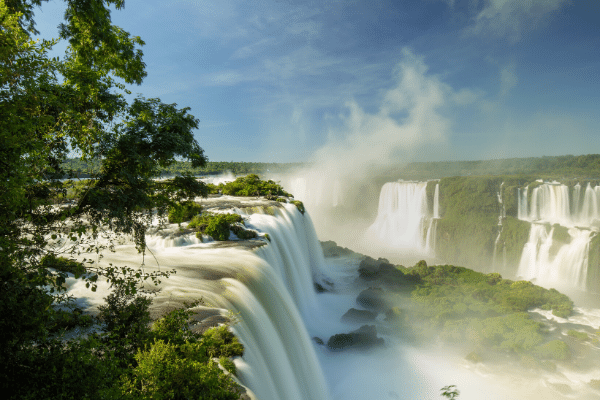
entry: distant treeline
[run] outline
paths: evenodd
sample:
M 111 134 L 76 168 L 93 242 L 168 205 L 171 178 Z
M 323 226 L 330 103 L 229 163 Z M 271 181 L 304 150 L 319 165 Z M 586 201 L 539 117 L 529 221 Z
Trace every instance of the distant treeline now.
M 541 157 L 501 159 L 497 160 L 464 161 L 426 162 L 414 162 L 403 166 L 393 167 L 385 171 L 385 175 L 395 176 L 394 180 L 399 178 L 419 180 L 457 176 L 512 175 L 536 175 L 540 178 L 568 178 L 597 179 L 600 175 L 600 154 L 592 154 L 577 156 L 570 155 L 562 156 L 547 156 Z
M 571 155 L 472 161 L 415 162 L 404 165 L 392 166 L 383 171 L 374 172 L 379 178 L 408 179 L 421 180 L 457 176 L 516 175 L 536 175 L 540 178 L 570 178 L 597 179 L 600 175 L 600 154 L 591 154 L 576 156 Z M 275 173 L 283 173 L 309 166 L 309 163 L 276 163 L 220 161 L 207 163 L 206 167 L 193 169 L 189 162 L 176 162 L 161 172 L 165 175 L 177 175 L 188 173 L 195 175 L 213 175 L 228 172 L 238 175 L 255 173 L 260 174 L 268 172 Z M 92 174 L 97 170 L 99 163 L 87 163 L 78 159 L 69 159 L 62 167 L 72 170 L 76 176 L 86 177 Z
M 307 165 L 302 163 L 273 163 L 251 162 L 220 162 L 207 162 L 207 166 L 200 168 L 192 168 L 191 162 L 177 162 L 162 170 L 162 175 L 179 175 L 187 173 L 194 175 L 215 175 L 228 172 L 239 175 L 255 173 L 259 174 L 268 172 L 277 173 L 284 173 Z M 97 162 L 87 162 L 77 159 L 69 159 L 63 165 L 64 170 L 71 170 L 75 176 L 81 178 L 88 177 L 96 172 L 99 165 Z

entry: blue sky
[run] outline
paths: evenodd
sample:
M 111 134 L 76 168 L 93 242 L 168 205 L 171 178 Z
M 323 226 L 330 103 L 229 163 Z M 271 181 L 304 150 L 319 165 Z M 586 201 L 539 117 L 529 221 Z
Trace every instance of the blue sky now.
M 124 10 L 113 12 L 113 22 L 147 42 L 143 49 L 148 75 L 143 84 L 132 88 L 135 93 L 192 108 L 191 113 L 201 120 L 196 136 L 210 160 L 279 162 L 320 160 L 333 157 L 363 165 L 415 160 L 424 161 L 600 153 L 600 6 L 597 1 L 535 0 L 468 0 L 346 1 L 246 0 L 192 1 L 126 0 Z M 53 0 L 35 14 L 42 36 L 54 36 L 61 13 L 61 2 Z

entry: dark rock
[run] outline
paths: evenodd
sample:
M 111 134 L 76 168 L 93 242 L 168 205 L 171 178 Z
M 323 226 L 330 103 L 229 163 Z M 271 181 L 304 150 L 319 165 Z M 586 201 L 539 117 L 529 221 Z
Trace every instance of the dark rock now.
M 367 280 L 372 280 L 380 278 L 389 273 L 393 273 L 396 269 L 387 259 L 381 258 L 377 260 L 370 257 L 367 257 L 361 261 L 358 269 L 360 278 Z
M 363 323 L 373 321 L 377 317 L 377 313 L 372 311 L 355 309 L 356 308 L 351 308 L 348 312 L 343 315 L 341 319 L 342 322 L 359 323 Z
M 314 282 L 314 286 L 317 293 L 320 293 L 328 291 L 319 283 L 317 282 Z
M 321 246 L 325 257 L 329 257 L 352 256 L 360 256 L 353 251 L 349 249 L 344 247 L 338 246 L 336 242 L 332 241 L 321 241 Z
M 369 310 L 380 312 L 384 312 L 388 309 L 387 302 L 385 301 L 383 289 L 379 288 L 369 288 L 364 290 L 358 295 L 357 299 L 357 303 L 361 306 Z
M 369 349 L 376 346 L 382 346 L 384 342 L 383 338 L 378 338 L 375 326 L 371 325 L 363 325 L 358 329 L 349 333 L 336 334 L 331 337 L 330 338 L 327 343 L 328 348 L 335 351 L 338 351 L 350 348 L 357 349 Z
M 324 341 L 321 338 L 317 337 L 312 337 L 313 341 L 319 345 L 324 345 Z

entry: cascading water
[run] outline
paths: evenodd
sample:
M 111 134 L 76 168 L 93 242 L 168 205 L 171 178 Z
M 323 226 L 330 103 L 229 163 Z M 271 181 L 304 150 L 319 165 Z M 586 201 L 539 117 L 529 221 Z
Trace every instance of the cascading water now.
M 523 250 L 517 275 L 546 287 L 559 287 L 563 289 L 576 289 L 585 291 L 587 284 L 588 257 L 590 241 L 598 229 L 600 217 L 599 211 L 600 187 L 592 188 L 589 182 L 582 194 L 581 185 L 577 184 L 570 190 L 568 186 L 556 182 L 542 183 L 538 181 L 538 187 L 518 189 L 518 218 L 532 223 L 529 239 Z M 567 229 L 568 234 L 559 241 L 554 239 L 557 224 L 563 231 Z M 528 190 L 532 190 L 529 203 Z
M 504 205 L 502 194 L 502 190 L 505 182 L 501 182 L 500 189 L 497 193 L 498 201 L 500 209 L 500 214 L 498 220 L 499 231 L 494 243 L 494 247 L 492 259 L 492 271 L 498 271 L 497 264 L 497 250 L 500 239 L 502 234 L 503 228 L 503 221 L 506 216 L 505 203 Z M 502 264 L 502 268 L 506 267 L 505 266 L 505 258 L 503 255 Z
M 569 227 L 577 227 L 598 228 L 600 224 L 600 186 L 593 187 L 588 183 L 582 197 L 581 185 L 577 184 L 570 191 L 568 186 L 555 182 L 540 184 L 532 189 L 526 188 L 518 190 L 518 219 L 530 221 L 542 221 Z M 528 190 L 532 191 L 530 204 L 528 200 Z
M 307 399 L 330 400 L 329 390 L 314 347 L 304 323 L 316 308 L 315 278 L 326 287 L 323 271 L 323 254 L 310 218 L 307 214 L 302 215 L 294 205 L 286 204 L 281 207 L 269 207 L 269 211 L 262 207 L 252 207 L 259 213 L 248 214 L 239 209 L 234 210 L 245 216 L 247 226 L 269 234 L 270 242 L 250 252 L 243 247 L 223 248 L 211 248 L 211 243 L 198 243 L 193 235 L 184 235 L 171 239 L 160 236 L 147 236 L 147 242 L 155 257 L 162 260 L 160 265 L 177 268 L 178 273 L 166 281 L 167 286 L 161 293 L 157 303 L 180 297 L 202 298 L 223 311 L 230 310 L 239 321 L 231 327 L 245 347 L 244 360 L 236 360 L 239 381 L 250 389 L 251 393 L 259 400 Z M 123 260 L 123 250 L 119 256 Z
M 322 267 L 324 263 L 323 254 L 312 223 L 308 214 L 302 215 L 294 205 L 287 204 L 281 209 L 275 209 L 275 217 L 265 213 L 254 213 L 247 216 L 247 225 L 268 234 L 270 239 L 270 245 L 256 249 L 255 253 L 265 260 L 277 273 L 287 287 L 296 305 L 305 315 L 315 306 L 316 296 L 314 288 L 314 281 L 326 287 Z
M 531 280 L 540 286 L 560 288 L 574 288 L 582 290 L 586 290 L 589 246 L 591 231 L 573 228 L 569 229 L 570 243 L 566 244 L 557 243 L 553 238 L 555 228 L 533 223 L 531 229 L 529 239 L 524 248 L 518 270 L 517 275 L 527 280 Z
M 408 182 L 400 181 L 385 183 L 381 190 L 379 201 L 378 213 L 375 222 L 367 229 L 367 237 L 371 242 L 376 241 L 382 246 L 397 250 L 412 251 L 419 253 L 428 254 L 435 250 L 435 220 L 439 213 L 439 184 L 436 184 L 436 189 L 434 193 L 433 218 L 429 212 L 426 190 L 428 182 Z

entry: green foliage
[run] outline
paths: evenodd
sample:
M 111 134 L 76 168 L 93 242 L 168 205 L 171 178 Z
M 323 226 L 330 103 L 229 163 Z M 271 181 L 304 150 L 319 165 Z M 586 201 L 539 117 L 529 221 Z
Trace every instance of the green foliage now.
M 193 217 L 188 226 L 188 228 L 196 229 L 198 238 L 203 233 L 207 234 L 217 241 L 221 241 L 228 240 L 230 233 L 230 229 L 239 232 L 243 237 L 237 236 L 241 239 L 257 237 L 249 231 L 242 228 L 243 218 L 238 214 L 208 214 L 208 213 Z
M 119 359 L 126 363 L 130 363 L 135 352 L 147 342 L 150 336 L 149 324 L 151 320 L 149 310 L 151 299 L 145 296 L 137 295 L 128 292 L 122 287 L 117 287 L 112 293 L 105 298 L 106 304 L 98 307 L 99 311 L 98 319 L 102 324 L 102 330 L 104 333 L 101 340 L 105 345 L 114 350 Z
M 573 177 L 578 178 L 597 178 L 600 174 L 600 154 L 590 154 L 577 156 L 570 155 L 560 156 L 551 156 L 487 160 L 465 161 L 419 162 L 411 163 L 398 170 L 397 166 L 390 167 L 390 171 L 383 171 L 396 179 L 417 180 L 437 179 L 446 177 L 457 176 L 510 175 L 517 177 L 534 175 L 539 178 Z
M 563 341 L 559 340 L 553 340 L 551 341 L 539 346 L 535 349 L 534 354 L 540 358 L 551 359 L 558 361 L 563 361 L 568 359 L 571 355 L 569 347 Z
M 74 274 L 75 277 L 78 278 L 86 272 L 86 270 L 82 263 L 62 257 L 57 257 L 53 254 L 48 254 L 42 258 L 40 262 L 40 266 L 44 268 L 51 268 L 61 272 Z M 63 276 L 62 282 L 64 282 L 64 278 Z
M 199 122 L 187 109 L 141 97 L 128 101 L 125 84 L 140 84 L 146 75 L 140 47 L 143 41 L 111 23 L 111 10 L 123 7 L 123 0 L 68 0 L 59 33 L 66 46 L 65 56 L 52 58 L 47 54 L 59 40 L 34 41 L 29 34 L 35 31 L 34 9 L 45 0 L 0 0 L 0 250 L 0 387 L 5 398 L 46 399 L 86 399 L 125 398 L 121 386 L 139 365 L 135 356 L 153 343 L 154 337 L 149 328 L 148 298 L 134 295 L 147 278 L 155 283 L 169 272 L 150 273 L 125 267 L 100 266 L 84 259 L 83 264 L 69 259 L 83 253 L 100 253 L 115 243 L 99 244 L 99 236 L 117 238 L 121 235 L 132 235 L 139 250 L 145 251 L 145 229 L 157 215 L 164 219 L 169 207 L 209 193 L 207 186 L 185 173 L 168 180 L 155 180 L 178 159 L 186 162 L 193 168 L 202 168 L 207 158 L 192 134 Z M 76 327 L 88 326 L 95 321 L 70 303 L 61 289 L 67 273 L 79 274 L 93 291 L 100 276 L 104 278 L 116 289 L 99 309 L 100 330 L 84 338 L 62 336 L 64 332 Z M 204 385 L 207 393 L 222 393 L 232 383 L 209 361 L 202 366 L 193 366 L 189 371 L 199 371 L 192 386 Z M 185 366 L 197 361 L 193 344 L 186 335 L 172 334 L 183 339 L 178 356 Z M 232 343 L 218 342 L 209 334 L 202 358 L 206 360 L 208 347 L 214 354 L 231 354 Z M 48 244 L 53 241 L 59 243 L 65 258 L 53 254 Z M 68 154 L 77 154 L 84 171 L 67 160 Z M 91 179 L 61 182 L 65 178 L 71 178 L 85 174 Z
M 439 266 L 428 266 L 423 260 L 412 268 L 391 270 L 382 278 L 386 284 L 398 289 L 397 293 L 405 292 L 408 284 L 412 288 L 411 305 L 403 304 L 406 314 L 399 316 L 411 325 L 402 325 L 404 329 L 413 329 L 412 336 L 423 339 L 439 337 L 448 342 L 467 344 L 479 349 L 519 355 L 531 355 L 542 358 L 547 357 L 540 350 L 547 341 L 547 331 L 544 325 L 533 320 L 526 311 L 536 308 L 550 309 L 556 314 L 568 316 L 572 313 L 573 303 L 569 298 L 553 289 L 547 290 L 526 281 L 512 281 L 503 279 L 498 273 L 483 274 L 466 268 L 449 265 Z M 391 276 L 394 274 L 403 275 L 409 279 Z
M 460 393 L 460 392 L 456 387 L 456 385 L 448 385 L 450 386 L 446 386 L 439 390 L 441 390 L 442 391 L 441 396 L 447 398 L 451 400 L 457 399 Z
M 497 257 L 495 261 L 497 265 L 501 263 L 504 254 L 506 258 L 504 261 L 506 265 L 513 266 L 519 264 L 523 249 L 529 238 L 529 234 L 531 226 L 528 222 L 519 220 L 516 218 L 508 215 L 503 221 L 502 231 L 498 240 Z
M 436 254 L 440 257 L 461 265 L 472 266 L 491 262 L 495 240 L 499 231 L 498 218 L 500 211 L 497 194 L 503 179 L 499 177 L 489 178 L 475 177 L 456 177 L 440 179 L 440 211 L 443 218 L 437 222 L 437 242 Z
M 568 330 L 567 333 L 567 335 L 581 341 L 584 341 L 589 340 L 589 337 L 587 333 L 578 331 L 576 330 Z
M 125 377 L 123 384 L 123 392 L 130 397 L 136 399 L 185 399 L 189 398 L 207 400 L 239 400 L 240 392 L 239 386 L 229 377 L 224 374 L 215 362 L 206 357 L 206 351 L 202 343 L 188 343 L 178 346 L 157 339 L 147 350 L 139 351 L 136 356 L 137 365 L 129 376 Z
M 289 193 L 285 192 L 281 186 L 272 180 L 264 181 L 260 179 L 258 175 L 254 174 L 250 174 L 246 176 L 238 178 L 235 181 L 226 183 L 223 187 L 222 193 L 226 195 L 239 196 L 266 196 L 274 199 L 278 196 L 292 197 Z
M 230 225 L 225 215 L 219 214 L 210 219 L 206 227 L 205 233 L 210 236 L 215 240 L 219 241 L 223 241 L 228 239 L 230 234 Z
M 304 214 L 306 210 L 302 202 L 298 200 L 294 200 L 290 202 L 295 205 L 302 215 L 303 214 Z
M 303 163 L 273 163 L 251 162 L 221 162 L 209 161 L 202 167 L 193 167 L 191 163 L 186 161 L 177 161 L 166 167 L 162 168 L 161 174 L 165 176 L 190 174 L 195 176 L 202 175 L 216 175 L 226 173 L 232 173 L 235 175 L 260 174 L 267 173 L 283 173 L 292 171 L 307 166 Z M 98 169 L 98 165 L 84 160 L 76 159 L 68 159 L 61 165 L 65 169 L 73 170 L 77 177 L 88 177 L 94 174 Z M 216 185 L 209 184 L 211 194 L 217 194 L 218 190 Z
M 87 328 L 93 326 L 94 320 L 90 315 L 84 314 L 83 310 L 77 307 L 72 310 L 56 309 L 52 315 L 48 328 L 49 332 L 55 334 L 60 332 L 69 331 L 78 327 Z
M 191 220 L 195 216 L 202 212 L 202 206 L 198 204 L 191 202 L 187 202 L 183 203 L 178 203 L 174 205 L 169 208 L 168 217 L 168 221 L 171 223 L 179 223 Z

